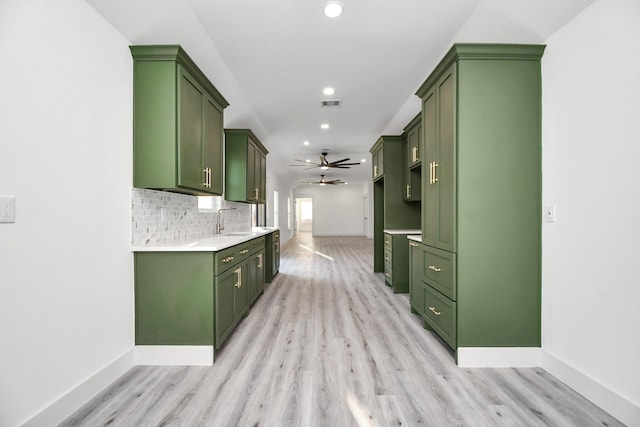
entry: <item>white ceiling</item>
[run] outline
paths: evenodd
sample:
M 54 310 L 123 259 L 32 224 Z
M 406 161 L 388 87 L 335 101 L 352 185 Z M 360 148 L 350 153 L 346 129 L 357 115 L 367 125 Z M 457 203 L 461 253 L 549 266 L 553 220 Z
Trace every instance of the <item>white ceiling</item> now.
M 317 161 L 322 149 L 329 149 L 329 161 L 349 157 L 356 162 L 364 158 L 368 162 L 350 169 L 327 171 L 326 178 L 352 182 L 366 181 L 370 176 L 370 148 L 381 134 L 400 134 L 404 126 L 419 112 L 420 102 L 413 94 L 453 42 L 541 43 L 595 0 L 341 0 L 345 10 L 340 18 L 328 19 L 321 11 L 327 0 L 126 0 L 86 0 L 133 44 L 181 44 L 230 103 L 225 112 L 225 128 L 251 128 L 271 153 L 267 157 L 270 172 L 291 183 L 306 179 L 319 179 L 320 171 L 289 166 L 295 158 Z M 319 107 L 323 99 L 341 99 L 342 107 L 329 109 Z M 324 96 L 321 89 L 330 85 L 336 89 L 334 96 Z M 320 130 L 320 123 L 331 124 L 330 130 Z M 309 146 L 303 146 L 304 139 L 310 141 Z

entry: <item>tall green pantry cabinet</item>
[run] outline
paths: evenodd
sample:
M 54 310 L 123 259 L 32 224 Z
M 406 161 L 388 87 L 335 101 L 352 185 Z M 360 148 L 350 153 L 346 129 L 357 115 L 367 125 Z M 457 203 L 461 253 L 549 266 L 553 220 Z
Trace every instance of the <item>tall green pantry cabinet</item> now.
M 422 161 L 422 246 L 424 250 L 421 295 L 410 296 L 426 322 L 460 355 L 460 348 L 540 347 L 541 179 L 541 75 L 540 62 L 545 46 L 531 45 L 455 44 L 416 93 L 422 100 L 422 114 L 424 155 Z
M 130 47 L 134 62 L 134 187 L 167 190 L 186 194 L 219 195 L 223 194 L 223 111 L 229 104 L 179 45 L 144 45 Z

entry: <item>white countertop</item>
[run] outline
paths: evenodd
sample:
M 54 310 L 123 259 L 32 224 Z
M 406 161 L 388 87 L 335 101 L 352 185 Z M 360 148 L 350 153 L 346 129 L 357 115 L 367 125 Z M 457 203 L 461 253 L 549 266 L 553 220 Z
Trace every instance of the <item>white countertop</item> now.
M 416 241 L 421 243 L 422 242 L 422 238 L 421 234 L 419 235 L 409 235 L 408 234 L 407 239 Z
M 384 229 L 383 232 L 389 234 L 409 234 L 413 235 L 417 234 L 421 234 L 421 229 Z
M 192 251 L 215 252 L 277 231 L 280 228 L 274 227 L 254 227 L 252 231 L 240 232 L 230 232 L 226 234 L 213 235 L 208 237 L 192 241 L 179 242 L 162 245 L 145 246 L 141 245 L 133 245 L 131 249 L 134 252 L 171 252 Z

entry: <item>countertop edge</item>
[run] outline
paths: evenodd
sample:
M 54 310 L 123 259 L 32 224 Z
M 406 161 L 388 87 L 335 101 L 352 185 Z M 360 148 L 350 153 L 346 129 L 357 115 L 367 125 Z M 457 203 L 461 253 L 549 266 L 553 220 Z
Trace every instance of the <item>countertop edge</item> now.
M 279 231 L 279 228 L 275 228 L 267 230 L 255 230 L 246 235 L 230 235 L 235 233 L 217 235 L 192 241 L 162 245 L 145 246 L 135 245 L 131 245 L 131 252 L 135 253 L 138 252 L 217 252 L 236 245 Z

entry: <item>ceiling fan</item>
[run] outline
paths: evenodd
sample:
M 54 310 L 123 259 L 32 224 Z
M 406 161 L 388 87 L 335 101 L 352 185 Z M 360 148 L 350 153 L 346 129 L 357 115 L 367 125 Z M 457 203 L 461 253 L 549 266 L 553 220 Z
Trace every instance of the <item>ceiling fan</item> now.
M 324 177 L 326 175 L 321 175 L 321 179 L 318 181 L 313 181 L 309 180 L 301 181 L 301 183 L 310 184 L 318 184 L 322 186 L 327 185 L 331 185 L 346 184 L 346 182 L 338 179 L 334 180 L 325 180 Z
M 340 160 L 329 162 L 326 157 L 328 153 L 325 151 L 321 153 L 320 159 L 320 163 L 316 163 L 305 160 L 293 159 L 296 161 L 304 163 L 302 164 L 295 164 L 290 166 L 307 166 L 307 170 L 308 169 L 319 167 L 324 170 L 327 170 L 333 168 L 349 168 L 354 165 L 359 165 L 359 162 L 355 163 L 344 163 L 349 161 L 351 158 L 345 158 Z

